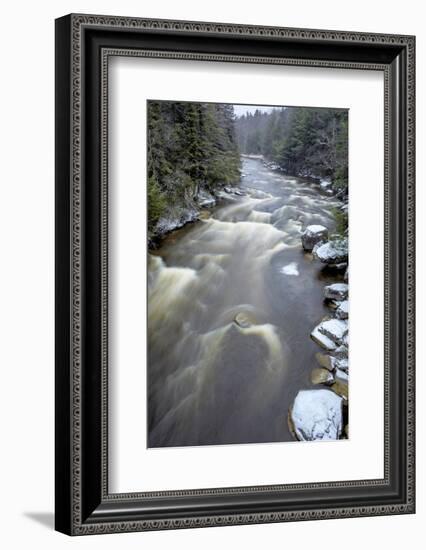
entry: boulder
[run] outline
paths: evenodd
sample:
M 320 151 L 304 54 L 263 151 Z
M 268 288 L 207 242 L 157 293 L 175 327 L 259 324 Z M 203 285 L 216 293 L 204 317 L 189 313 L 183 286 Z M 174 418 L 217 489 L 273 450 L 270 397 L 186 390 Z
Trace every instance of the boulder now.
M 338 368 L 337 368 L 335 372 L 335 378 L 336 382 L 339 381 L 348 384 L 349 378 L 349 377 L 348 373 Z
M 290 416 L 295 436 L 299 441 L 332 440 L 337 440 L 341 436 L 343 427 L 342 408 L 342 398 L 335 393 L 327 389 L 315 389 L 313 390 L 302 390 L 298 392 L 290 412 Z
M 197 201 L 199 206 L 203 208 L 206 208 L 214 206 L 216 204 L 216 200 L 213 195 L 212 195 L 206 191 L 202 190 L 203 191 L 200 191 L 197 197 Z
M 334 358 L 329 355 L 324 354 L 319 352 L 318 351 L 315 355 L 316 359 L 320 366 L 330 371 L 333 371 L 335 367 L 334 366 L 333 362 Z
M 344 372 L 348 372 L 349 368 L 348 358 L 342 358 L 332 357 L 331 360 L 332 358 L 331 364 L 332 362 L 333 370 L 337 369 Z
M 331 385 L 334 381 L 334 377 L 332 373 L 325 368 L 315 368 L 311 371 L 310 380 L 311 378 L 311 383 L 316 385 L 318 384 Z
M 312 251 L 315 245 L 328 239 L 328 229 L 321 225 L 308 225 L 302 235 L 302 245 L 305 251 Z
M 332 184 L 331 182 L 326 180 L 322 180 L 320 183 L 320 188 L 323 190 L 331 190 Z
M 334 349 L 338 346 L 343 343 L 343 340 L 347 334 L 348 330 L 348 326 L 347 322 L 342 320 L 336 319 L 331 319 L 321 322 L 317 327 L 318 331 L 322 334 L 328 338 L 335 344 Z
M 323 244 L 318 244 L 313 248 L 313 252 L 314 256 L 322 262 L 328 264 L 338 264 L 342 263 L 347 262 L 348 256 L 348 241 L 346 238 L 342 238 L 329 241 Z
M 347 284 L 343 283 L 336 283 L 329 285 L 324 288 L 324 295 L 325 299 L 332 300 L 342 301 L 346 300 L 348 296 L 349 288 Z
M 336 380 L 330 387 L 335 393 L 343 399 L 342 403 L 347 406 L 349 399 L 348 386 L 348 382 L 340 379 L 336 379 Z
M 336 349 L 336 344 L 319 330 L 319 326 L 317 326 L 311 333 L 311 337 L 315 342 L 328 351 L 332 351 Z
M 339 345 L 341 346 L 337 347 L 334 353 L 334 357 L 338 359 L 347 359 L 348 357 L 348 347 L 344 345 Z
M 349 304 L 348 300 L 343 300 L 339 305 L 336 310 L 336 317 L 339 319 L 348 319 L 349 309 Z

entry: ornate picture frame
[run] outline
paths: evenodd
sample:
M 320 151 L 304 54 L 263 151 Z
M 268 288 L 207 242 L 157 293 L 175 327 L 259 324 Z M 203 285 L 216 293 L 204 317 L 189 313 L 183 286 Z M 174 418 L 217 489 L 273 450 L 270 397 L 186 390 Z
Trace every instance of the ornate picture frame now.
M 414 392 L 414 320 L 415 82 L 415 37 L 407 36 L 225 24 L 72 14 L 56 20 L 56 440 L 56 530 L 71 535 L 79 535 L 136 531 L 415 513 Z M 154 58 L 201 60 L 381 71 L 384 76 L 384 122 L 385 296 L 384 479 L 256 486 L 117 494 L 108 491 L 108 268 L 108 61 L 111 56 L 136 56 Z

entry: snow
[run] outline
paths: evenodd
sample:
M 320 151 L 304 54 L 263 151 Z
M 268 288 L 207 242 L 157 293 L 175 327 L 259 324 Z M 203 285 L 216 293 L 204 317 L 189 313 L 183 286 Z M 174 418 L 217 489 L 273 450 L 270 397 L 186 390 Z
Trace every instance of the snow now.
M 340 344 L 346 335 L 348 331 L 348 325 L 346 321 L 337 319 L 330 319 L 323 322 L 317 327 L 320 333 L 321 333 L 330 339 L 336 344 Z
M 338 358 L 334 357 L 333 356 L 332 361 L 333 368 L 337 369 L 341 371 L 347 372 L 349 368 L 348 360 L 345 358 Z
M 311 338 L 317 343 L 325 349 L 329 351 L 332 351 L 336 349 L 336 346 L 334 342 L 329 338 L 325 335 L 319 331 L 319 326 L 313 330 L 311 334 Z
M 289 276 L 299 276 L 298 265 L 296 262 L 291 262 L 291 263 L 287 265 L 282 267 L 280 271 L 282 273 Z
M 345 300 L 348 296 L 349 288 L 346 283 L 336 283 L 329 285 L 324 288 L 324 297 L 328 299 L 337 300 Z
M 302 234 L 302 243 L 304 250 L 311 251 L 314 247 L 316 245 L 327 240 L 328 236 L 328 231 L 326 227 L 318 224 L 319 225 L 311 225 L 307 226 L 305 230 Z
M 298 392 L 291 411 L 291 418 L 297 438 L 302 441 L 325 440 L 337 440 L 341 434 L 343 421 L 342 416 L 342 398 L 332 391 L 325 389 L 313 390 L 302 390 Z
M 309 225 L 306 229 L 305 231 L 313 234 L 325 231 L 327 231 L 327 229 L 325 226 L 319 225 Z
M 349 304 L 348 300 L 345 300 L 341 302 L 336 311 L 336 316 L 340 319 L 346 319 L 348 318 L 349 310 Z
M 346 260 L 348 255 L 348 246 L 347 239 L 340 239 L 342 240 L 328 241 L 327 243 L 314 247 L 313 253 L 318 259 L 324 263 L 340 263 Z

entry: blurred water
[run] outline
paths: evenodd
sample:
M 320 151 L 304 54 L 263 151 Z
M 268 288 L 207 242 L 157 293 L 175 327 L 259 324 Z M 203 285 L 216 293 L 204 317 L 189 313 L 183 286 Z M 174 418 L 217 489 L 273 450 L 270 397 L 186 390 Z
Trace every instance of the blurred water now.
M 333 229 L 332 207 L 337 205 L 333 198 L 322 195 L 317 187 L 306 181 L 268 170 L 260 160 L 243 158 L 242 188 L 247 196 L 232 195 L 214 210 L 210 218 L 185 227 L 166 238 L 160 249 L 149 256 L 148 281 L 148 447 L 292 441 L 287 424 L 287 411 L 299 389 L 309 387 L 309 372 L 316 366 L 314 355 L 318 348 L 308 337 L 312 329 L 326 312 L 322 299 L 324 282 L 335 280 L 321 273 L 322 266 L 302 251 L 300 233 L 308 224 L 321 224 Z M 239 313 L 238 324 L 234 320 Z

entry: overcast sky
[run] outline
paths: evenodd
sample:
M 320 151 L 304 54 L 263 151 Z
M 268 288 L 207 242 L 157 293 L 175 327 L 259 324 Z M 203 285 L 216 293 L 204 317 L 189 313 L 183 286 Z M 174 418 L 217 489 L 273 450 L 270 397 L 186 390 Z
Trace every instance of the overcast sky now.
M 274 107 L 265 106 L 247 105 L 238 105 L 234 104 L 234 111 L 235 113 L 238 117 L 250 112 L 250 113 L 254 113 L 257 109 L 258 110 L 266 112 L 270 112 Z

